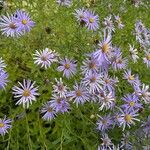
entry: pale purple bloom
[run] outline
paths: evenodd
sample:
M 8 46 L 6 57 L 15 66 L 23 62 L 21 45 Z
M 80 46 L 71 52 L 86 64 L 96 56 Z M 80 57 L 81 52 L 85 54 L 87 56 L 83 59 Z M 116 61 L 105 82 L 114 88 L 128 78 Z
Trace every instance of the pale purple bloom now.
M 141 125 L 143 129 L 144 133 L 149 135 L 150 133 L 150 115 L 149 115 L 146 122 L 145 122 Z
M 89 88 L 89 93 L 95 93 L 95 91 L 100 91 L 102 88 L 101 83 L 102 85 L 102 81 L 101 76 L 102 78 L 101 74 L 95 73 L 91 73 L 87 75 L 83 78 L 82 83 Z
M 139 97 L 137 95 L 133 94 L 128 94 L 126 95 L 121 99 L 127 103 L 125 105 L 124 103 L 121 107 L 125 109 L 131 109 L 129 110 L 134 111 L 136 108 L 136 110 L 142 108 L 142 104 L 140 103 L 139 102 Z
M 131 125 L 135 125 L 135 121 L 140 121 L 140 120 L 136 118 L 139 114 L 137 114 L 137 111 L 139 110 L 133 111 L 132 109 L 132 111 L 128 109 L 127 111 L 127 109 L 123 110 L 120 109 L 120 113 L 121 113 L 118 119 L 119 123 L 120 124 L 118 125 L 123 127 L 123 132 L 125 129 L 127 125 L 130 129 Z
M 127 80 L 130 84 L 134 86 L 139 85 L 140 85 L 140 81 L 138 75 L 131 74 L 131 69 L 126 70 L 128 71 L 124 71 L 123 78 Z
M 111 32 L 113 31 L 114 33 L 115 29 L 112 19 L 112 15 L 110 15 L 105 18 L 104 19 L 103 24 L 105 28 L 106 29 Z
M 72 60 L 73 59 L 69 60 L 68 58 L 64 58 L 66 59 L 60 61 L 60 63 L 59 61 L 60 65 L 57 69 L 59 72 L 63 72 L 63 76 L 66 76 L 66 78 L 70 78 L 72 76 L 76 73 L 76 68 L 77 66 L 76 61 Z
M 6 65 L 3 59 L 1 57 L 0 60 L 0 70 L 3 70 L 6 66 Z
M 74 14 L 77 19 L 77 21 L 81 22 L 85 20 L 82 20 L 85 18 L 85 14 L 87 10 L 83 8 L 79 8 L 81 9 L 75 9 L 75 13 Z
M 99 67 L 99 62 L 95 59 L 91 57 L 87 58 L 87 59 L 83 61 L 83 65 L 81 67 L 82 74 L 84 74 L 84 75 L 98 72 L 100 65 Z
M 68 99 L 55 95 L 54 94 L 49 102 L 52 109 L 53 108 L 56 112 L 57 113 L 63 113 L 68 112 L 70 108 L 70 105 L 67 100 Z
M 28 108 L 30 104 L 32 104 L 33 101 L 36 101 L 36 96 L 40 95 L 39 94 L 38 92 L 37 94 L 38 88 L 39 87 L 34 87 L 35 83 L 34 81 L 32 84 L 31 80 L 25 80 L 24 78 L 23 83 L 23 84 L 19 82 L 18 81 L 19 85 L 20 86 L 15 86 L 12 88 L 14 96 L 14 98 L 18 99 L 17 103 L 16 104 L 16 105 L 20 105 L 22 104 L 24 108 L 26 107 Z
M 150 49 L 149 51 L 145 51 L 145 58 L 144 56 L 143 60 L 147 67 L 150 67 Z
M 101 66 L 104 62 L 109 64 L 110 62 L 109 58 L 111 53 L 112 48 L 111 41 L 111 36 L 109 31 L 108 34 L 106 30 L 104 30 L 104 37 L 103 41 L 100 41 L 98 45 L 100 47 L 94 52 L 93 53 L 93 58 L 96 59 L 98 60 L 96 61 L 98 61 Z
M 134 48 L 134 46 L 131 46 L 129 43 L 129 50 L 131 58 L 135 64 L 137 61 L 137 59 L 139 59 L 138 53 L 137 49 Z
M 115 17 L 115 21 L 117 24 L 119 29 L 122 29 L 124 26 L 124 24 L 123 24 L 119 15 L 115 15 L 117 16 L 113 16 Z
M 113 125 L 112 119 L 109 114 L 106 116 L 104 116 L 102 117 L 98 115 L 99 118 L 96 124 L 97 124 L 98 128 L 97 126 L 97 129 L 103 132 L 104 130 L 104 132 L 109 129 L 112 128 L 112 123 Z
M 32 26 L 33 28 L 35 24 L 31 19 L 29 15 L 30 14 L 26 12 L 21 10 L 17 10 L 15 13 L 16 19 L 16 26 L 19 28 L 16 30 L 23 32 L 23 33 L 28 32 L 32 29 Z
M 98 29 L 99 27 L 99 16 L 97 15 L 95 15 L 95 13 L 91 11 L 86 11 L 85 13 L 85 17 L 83 18 L 83 22 L 84 20 L 86 24 L 85 23 L 85 27 L 86 25 L 89 30 L 94 30 L 94 31 Z
M 5 17 L 4 14 L 2 17 L 1 15 L 0 22 L 0 28 L 2 32 L 2 34 L 7 36 L 7 37 L 11 36 L 9 37 L 17 37 L 23 34 L 22 33 L 22 32 L 18 30 L 18 28 L 16 24 L 16 17 L 15 19 L 14 15 L 9 15 L 8 13 Z
M 35 55 L 34 53 L 34 58 L 33 59 L 35 60 L 34 63 L 41 66 L 41 67 L 46 69 L 50 67 L 53 62 L 57 62 L 59 60 L 57 59 L 58 55 L 55 51 L 50 50 L 49 48 L 46 48 L 42 51 L 36 51 Z
M 67 7 L 71 6 L 71 0 L 56 0 L 57 3 L 62 6 L 67 6 Z
M 58 81 L 55 77 L 56 84 L 53 85 L 53 91 L 52 92 L 60 96 L 61 97 L 66 97 L 66 95 L 68 91 L 68 87 L 65 85 L 64 84 L 62 80 L 62 79 L 61 77 Z
M 113 51 L 112 64 L 112 68 L 115 70 L 121 70 L 126 68 L 128 63 L 128 60 L 126 58 L 122 58 L 122 52 L 120 52 L 120 49 L 115 49 L 114 53 Z
M 0 89 L 5 89 L 6 86 L 8 81 L 7 78 L 8 80 L 8 75 L 6 71 L 2 70 L 0 70 Z
M 12 120 L 10 119 L 6 119 L 6 116 L 4 116 L 4 119 L 0 118 L 0 133 L 3 137 L 7 132 L 8 134 L 8 129 L 9 129 L 13 126 L 11 124 Z
M 79 104 L 83 104 L 87 101 L 89 101 L 89 96 L 90 96 L 88 91 L 86 87 L 81 83 L 78 85 L 76 82 L 74 86 L 73 85 L 74 90 L 69 92 L 68 91 L 67 97 L 70 97 L 68 98 L 73 99 L 73 101 L 75 104 L 76 102 L 77 108 Z
M 43 115 L 42 119 L 43 118 L 45 120 L 51 121 L 51 120 L 55 118 L 56 114 L 55 110 L 52 108 L 50 103 L 48 100 L 48 102 L 44 104 L 41 110 L 41 112 Z

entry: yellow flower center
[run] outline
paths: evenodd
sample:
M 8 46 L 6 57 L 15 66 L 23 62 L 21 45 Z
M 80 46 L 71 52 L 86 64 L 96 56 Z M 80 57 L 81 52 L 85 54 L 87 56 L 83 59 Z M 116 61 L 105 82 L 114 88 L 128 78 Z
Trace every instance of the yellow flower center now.
M 148 53 L 147 58 L 150 62 L 150 54 L 149 55 Z
M 65 69 L 69 69 L 70 68 L 70 64 L 65 64 Z
M 95 76 L 94 78 L 93 76 L 90 80 L 91 82 L 95 82 L 96 80 Z
M 130 105 L 132 108 L 135 104 L 135 102 L 131 101 L 130 104 Z
M 47 57 L 46 56 L 42 56 L 41 59 L 43 61 L 47 61 Z
M 134 75 L 130 75 L 128 79 L 130 80 L 134 80 Z
M 132 116 L 128 114 L 126 114 L 124 118 L 126 122 L 130 122 L 132 120 Z
M 102 120 L 102 122 L 105 126 L 107 123 L 107 121 L 106 120 Z
M 25 89 L 22 95 L 25 97 L 31 96 L 29 95 L 31 94 L 30 90 L 26 89 L 26 91 Z
M 23 19 L 22 22 L 23 25 L 26 25 L 27 24 L 27 20 Z
M 89 22 L 92 23 L 94 22 L 94 19 L 93 18 L 89 18 Z
M 106 43 L 104 43 L 102 47 L 102 51 L 105 53 L 107 53 L 109 50 L 109 45 Z
M 16 29 L 16 25 L 14 23 L 10 23 L 9 26 L 11 29 Z
M 77 90 L 76 93 L 77 96 L 81 96 L 82 94 L 80 90 Z
M 4 127 L 4 123 L 1 122 L 0 124 L 0 128 Z
M 59 91 L 63 91 L 64 90 L 64 86 L 63 85 L 59 85 L 58 88 Z

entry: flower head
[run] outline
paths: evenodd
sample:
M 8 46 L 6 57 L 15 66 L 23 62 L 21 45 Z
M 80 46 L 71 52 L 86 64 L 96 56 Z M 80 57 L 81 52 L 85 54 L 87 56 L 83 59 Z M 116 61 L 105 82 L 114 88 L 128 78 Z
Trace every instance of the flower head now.
M 69 60 L 68 58 L 64 58 L 66 59 L 60 61 L 60 66 L 56 69 L 60 72 L 63 72 L 63 76 L 66 76 L 66 78 L 70 78 L 72 76 L 76 73 L 76 68 L 77 66 L 76 61 L 72 60 Z
M 103 24 L 105 28 L 106 29 L 111 32 L 113 31 L 114 33 L 115 29 L 114 26 L 112 19 L 112 15 L 110 15 L 105 18 L 104 19 Z
M 62 6 L 67 6 L 67 7 L 71 6 L 71 0 L 56 0 L 57 3 Z
M 8 80 L 8 76 L 7 72 L 3 71 L 5 70 L 0 70 L 0 89 L 5 89 L 6 86 L 8 81 L 7 78 Z
M 124 27 L 124 23 L 123 25 L 121 19 L 119 15 L 115 15 L 117 16 L 113 16 L 115 17 L 115 21 L 117 24 L 119 29 L 122 29 Z
M 6 119 L 6 116 L 4 116 L 4 119 L 1 119 L 0 117 L 0 134 L 2 135 L 6 135 L 4 134 L 8 133 L 8 128 L 9 130 L 12 126 L 11 125 L 12 120 L 10 119 Z
M 145 51 L 145 58 L 144 56 L 143 60 L 147 67 L 150 67 L 150 51 Z
M 14 86 L 12 90 L 13 90 L 14 98 L 18 98 L 16 99 L 20 98 L 19 99 L 16 104 L 16 105 L 20 105 L 23 104 L 23 107 L 27 107 L 28 108 L 30 104 L 32 104 L 33 101 L 36 101 L 36 96 L 40 95 L 39 94 L 38 92 L 37 94 L 38 88 L 36 87 L 34 87 L 35 82 L 32 83 L 31 80 L 25 80 L 24 78 L 23 83 L 23 84 L 19 82 L 18 82 L 20 86 L 21 87 L 15 86 Z
M 75 13 L 74 14 L 77 19 L 77 21 L 81 22 L 80 23 L 84 22 L 85 14 L 87 10 L 83 8 L 79 8 L 81 9 L 75 9 Z
M 6 66 L 6 65 L 3 59 L 1 57 L 0 60 L 0 70 L 3 70 Z
M 36 57 L 32 58 L 35 60 L 34 63 L 41 66 L 42 67 L 44 67 L 46 69 L 51 66 L 51 65 L 53 62 L 57 62 L 58 60 L 57 61 L 58 54 L 48 48 L 46 48 L 42 51 L 35 51 L 37 52 L 33 55 Z

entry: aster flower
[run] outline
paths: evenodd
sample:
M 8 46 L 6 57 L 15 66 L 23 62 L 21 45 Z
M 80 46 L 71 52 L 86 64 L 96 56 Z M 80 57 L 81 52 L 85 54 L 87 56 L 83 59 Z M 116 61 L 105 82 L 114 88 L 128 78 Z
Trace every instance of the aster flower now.
M 119 29 L 122 29 L 124 27 L 124 23 L 123 25 L 121 19 L 119 15 L 115 15 L 117 16 L 113 16 L 115 17 L 115 21 L 117 24 Z
M 103 64 L 101 63 L 107 62 L 105 63 L 110 63 L 109 56 L 111 53 L 112 48 L 111 43 L 111 36 L 109 31 L 108 34 L 106 30 L 104 30 L 104 37 L 103 41 L 101 41 L 98 45 L 99 47 L 97 51 L 93 52 L 93 55 L 94 59 L 98 59 L 97 60 L 100 64 L 101 65 Z
M 58 113 L 63 113 L 68 112 L 70 108 L 70 104 L 68 102 L 66 98 L 61 97 L 54 94 L 53 95 L 50 101 L 49 101 L 51 108 L 55 110 L 57 114 Z
M 114 145 L 111 140 L 105 132 L 103 135 L 102 133 L 102 138 L 101 139 L 102 141 L 101 146 L 99 146 L 98 150 L 115 150 L 113 149 Z
M 10 15 L 8 13 L 5 17 L 4 14 L 2 17 L 1 15 L 0 22 L 0 28 L 2 32 L 2 34 L 7 36 L 7 37 L 11 36 L 9 37 L 17 37 L 22 35 L 22 32 L 18 30 L 18 28 L 16 24 L 16 17 L 15 19 L 14 15 Z
M 133 112 L 135 108 L 136 110 L 142 108 L 142 104 L 138 102 L 139 100 L 138 96 L 134 94 L 128 94 L 126 95 L 121 99 L 127 103 L 125 105 L 124 103 L 121 107 L 125 109 L 131 109 L 131 112 L 133 109 Z
M 2 136 L 6 134 L 7 132 L 8 134 L 8 128 L 9 130 L 12 126 L 11 125 L 12 120 L 11 119 L 7 119 L 5 115 L 3 120 L 1 117 L 0 120 L 0 133 Z
M 87 58 L 87 59 L 83 61 L 83 65 L 81 67 L 82 74 L 84 74 L 84 75 L 98 72 L 99 68 L 99 62 L 93 58 L 91 57 Z
M 98 29 L 99 27 L 99 16 L 97 15 L 95 15 L 95 13 L 91 11 L 86 11 L 85 13 L 85 17 L 83 18 L 83 22 L 84 20 L 86 24 L 85 23 L 85 27 L 86 25 L 89 30 L 94 30 L 94 31 Z
M 66 76 L 66 78 L 70 78 L 72 76 L 76 73 L 76 68 L 77 66 L 76 61 L 72 60 L 69 60 L 68 58 L 64 58 L 66 59 L 60 61 L 60 66 L 56 69 L 60 72 L 63 72 L 63 76 Z
M 105 19 L 104 17 L 103 25 L 106 27 L 104 28 L 111 32 L 113 31 L 114 33 L 115 30 L 114 25 L 112 19 L 112 15 L 107 16 Z
M 7 78 L 8 80 L 8 76 L 7 72 L 3 71 L 5 70 L 0 70 L 0 89 L 5 89 L 6 86 L 8 81 Z
M 150 115 L 149 115 L 146 122 L 142 123 L 142 125 L 141 126 L 145 134 L 148 135 L 150 134 Z
M 81 9 L 75 9 L 75 13 L 74 14 L 77 19 L 77 21 L 81 22 L 80 23 L 84 22 L 85 14 L 87 10 L 83 8 L 79 8 Z
M 17 16 L 16 19 L 16 26 L 19 28 L 16 30 L 20 31 L 24 32 L 22 33 L 29 32 L 32 28 L 32 26 L 33 28 L 35 24 L 31 19 L 29 15 L 30 14 L 26 12 L 21 10 L 17 10 L 15 13 L 15 16 Z
M 98 115 L 99 118 L 96 124 L 97 124 L 98 128 L 97 126 L 97 129 L 103 132 L 104 130 L 104 132 L 112 127 L 112 123 L 113 125 L 111 118 L 109 114 L 106 116 L 102 117 Z
M 132 111 L 128 109 L 129 110 L 125 109 L 124 111 L 120 109 L 121 114 L 119 118 L 118 119 L 120 126 L 124 127 L 123 128 L 123 132 L 125 129 L 127 125 L 130 129 L 131 125 L 135 125 L 135 121 L 140 121 L 140 120 L 136 118 L 139 114 L 137 114 L 137 112 L 138 110 L 133 111 L 132 109 Z
M 83 78 L 82 83 L 89 88 L 89 92 L 91 93 L 95 93 L 95 91 L 100 91 L 102 88 L 101 83 L 102 85 L 102 81 L 101 76 L 102 78 L 101 74 L 93 73 L 94 74 L 91 73 L 87 75 Z
M 140 79 L 139 81 L 138 75 L 131 74 L 131 69 L 126 70 L 128 71 L 124 71 L 123 78 L 127 80 L 130 84 L 135 86 L 136 85 L 140 85 Z
M 6 65 L 3 59 L 1 57 L 0 60 L 0 70 L 3 70 L 6 66 Z
M 62 78 L 61 77 L 58 81 L 55 77 L 56 84 L 53 85 L 53 93 L 55 93 L 61 97 L 66 97 L 67 91 L 68 93 L 68 87 L 64 85 L 63 80 L 62 82 Z
M 99 110 L 103 110 L 105 108 L 107 110 L 113 108 L 115 102 L 115 98 L 110 91 L 109 93 L 106 91 L 102 91 L 104 92 L 100 95 L 99 93 L 98 98 L 99 98 L 98 101 L 100 104 Z
M 112 63 L 112 68 L 115 70 L 121 70 L 126 68 L 128 61 L 126 58 L 122 58 L 122 51 L 121 53 L 119 48 L 116 48 L 114 52 L 113 51 L 113 56 L 111 61 L 112 61 L 111 65 Z
M 46 48 L 42 51 L 35 51 L 37 52 L 33 55 L 36 57 L 32 58 L 35 60 L 34 63 L 41 66 L 41 67 L 46 69 L 51 66 L 51 65 L 53 62 L 57 62 L 58 60 L 57 61 L 58 54 L 48 48 Z
M 129 49 L 130 55 L 134 63 L 138 62 L 137 61 L 137 59 L 139 59 L 138 53 L 137 49 L 134 48 L 134 46 L 131 46 L 129 43 Z
M 33 101 L 36 101 L 36 96 L 40 95 L 39 94 L 38 92 L 37 94 L 38 88 L 33 86 L 35 85 L 35 82 L 32 83 L 31 80 L 25 80 L 24 78 L 23 83 L 23 84 L 19 82 L 18 82 L 20 86 L 21 87 L 15 86 L 12 88 L 14 96 L 14 98 L 15 98 L 19 99 L 16 104 L 16 105 L 20 105 L 22 104 L 24 108 L 26 107 L 28 108 L 30 104 L 32 104 Z
M 67 6 L 67 7 L 71 6 L 71 0 L 56 0 L 57 3 L 62 6 Z
M 71 97 L 69 98 L 73 99 L 73 100 L 75 104 L 76 102 L 77 108 L 79 104 L 83 104 L 87 101 L 89 101 L 89 91 L 88 93 L 87 88 L 81 83 L 79 86 L 76 82 L 74 86 L 73 85 L 74 90 L 70 92 L 68 92 L 67 97 Z
M 51 121 L 51 120 L 55 118 L 56 114 L 55 110 L 52 108 L 50 103 L 48 100 L 48 102 L 44 104 L 41 110 L 41 113 L 44 114 L 42 118 L 45 120 Z
M 145 51 L 145 58 L 144 56 L 143 60 L 147 67 L 150 67 L 150 49 L 149 51 Z

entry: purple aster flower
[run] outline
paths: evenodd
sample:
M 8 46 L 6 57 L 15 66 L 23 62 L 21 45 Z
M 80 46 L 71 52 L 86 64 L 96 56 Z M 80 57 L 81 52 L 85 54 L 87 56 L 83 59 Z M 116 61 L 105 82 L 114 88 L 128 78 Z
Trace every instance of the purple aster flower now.
M 75 9 L 75 13 L 74 14 L 77 19 L 77 21 L 81 22 L 80 23 L 84 22 L 85 14 L 87 10 L 83 8 L 79 8 L 81 9 Z
M 14 15 L 8 15 L 7 13 L 7 16 L 1 16 L 0 21 L 0 28 L 2 32 L 2 34 L 7 36 L 7 37 L 11 36 L 9 37 L 17 37 L 23 34 L 22 33 L 22 32 L 18 30 L 18 28 L 16 24 L 16 17 L 15 19 Z
M 2 135 L 6 135 L 4 134 L 8 133 L 8 128 L 9 130 L 12 126 L 11 125 L 12 120 L 10 119 L 6 119 L 6 116 L 4 116 L 4 119 L 1 119 L 0 117 L 0 134 Z
M 140 79 L 139 81 L 138 75 L 134 75 L 134 73 L 132 76 L 131 71 L 131 69 L 126 70 L 128 71 L 124 71 L 123 78 L 127 80 L 131 85 L 136 86 L 136 85 L 140 85 Z
M 150 51 L 145 51 L 145 58 L 144 56 L 143 60 L 147 67 L 150 67 Z
M 141 125 L 143 129 L 144 133 L 149 135 L 150 133 L 150 115 L 149 115 L 146 122 L 145 122 Z
M 51 120 L 55 118 L 56 114 L 55 110 L 52 108 L 50 103 L 48 100 L 48 102 L 44 104 L 41 110 L 41 113 L 44 114 L 42 118 L 45 120 L 51 121 Z
M 94 30 L 94 31 L 98 29 L 99 27 L 99 16 L 97 15 L 95 15 L 95 13 L 91 11 L 85 11 L 85 17 L 83 19 L 85 22 L 85 24 L 86 22 L 85 27 L 86 25 L 89 30 Z
M 53 85 L 53 93 L 54 93 L 60 96 L 61 97 L 66 97 L 66 95 L 68 91 L 68 87 L 64 85 L 63 80 L 62 82 L 62 78 L 58 79 L 60 80 L 55 79 L 56 83 L 56 84 Z
M 66 59 L 60 61 L 60 66 L 56 69 L 60 72 L 63 72 L 63 76 L 66 76 L 66 78 L 70 78 L 72 76 L 76 73 L 76 68 L 77 66 L 76 61 L 72 60 L 69 60 L 68 58 L 64 58 Z
M 7 72 L 3 71 L 5 70 L 0 70 L 0 89 L 5 89 L 6 86 L 8 81 L 7 78 L 8 80 L 8 76 Z
M 18 82 L 20 86 L 21 87 L 15 86 L 11 89 L 13 90 L 14 98 L 18 98 L 16 99 L 20 98 L 19 99 L 16 104 L 17 105 L 21 105 L 22 103 L 24 108 L 26 107 L 28 108 L 30 104 L 32 104 L 33 101 L 36 101 L 36 96 L 40 95 L 39 94 L 38 92 L 37 94 L 38 88 L 36 87 L 34 87 L 35 82 L 32 83 L 31 80 L 25 80 L 24 78 L 23 83 L 23 84 L 19 82 Z
M 99 116 L 99 118 L 96 124 L 98 125 L 97 129 L 103 132 L 104 130 L 104 133 L 106 129 L 107 130 L 111 128 L 113 123 L 112 124 L 112 120 L 110 119 L 112 119 L 109 114 L 108 115 L 103 117 Z
M 51 65 L 53 62 L 57 62 L 58 60 L 57 61 L 58 54 L 48 48 L 46 48 L 42 51 L 35 51 L 37 52 L 33 55 L 36 57 L 32 58 L 35 60 L 34 63 L 41 66 L 42 67 L 44 67 L 46 69 L 51 66 Z
M 6 66 L 6 65 L 3 59 L 1 57 L 0 60 L 0 70 L 3 70 Z
M 89 101 L 89 91 L 88 93 L 87 88 L 81 83 L 79 86 L 76 82 L 74 86 L 72 87 L 75 89 L 67 94 L 67 97 L 71 97 L 69 98 L 73 99 L 73 100 L 75 104 L 76 102 L 77 108 L 79 104 L 83 104 L 87 101 Z
M 115 21 L 117 24 L 119 29 L 122 29 L 124 27 L 124 23 L 123 25 L 121 19 L 119 15 L 115 15 L 117 16 L 113 16 L 115 17 Z
M 68 112 L 70 108 L 70 104 L 68 102 L 66 98 L 60 97 L 56 95 L 53 95 L 51 99 L 51 101 L 49 101 L 51 108 L 53 108 L 56 112 L 56 113 L 60 112 L 58 113 L 63 113 Z
M 104 19 L 103 24 L 106 30 L 108 30 L 110 32 L 114 31 L 113 32 L 115 31 L 114 25 L 112 19 L 112 15 L 110 15 L 105 18 Z
M 130 127 L 132 124 L 135 125 L 135 121 L 140 121 L 140 120 L 136 118 L 139 114 L 137 114 L 138 110 L 134 111 L 133 109 L 132 111 L 128 109 L 127 111 L 127 109 L 123 110 L 120 109 L 121 114 L 119 118 L 118 119 L 120 126 L 124 127 L 123 128 L 123 132 L 125 129 L 127 125 L 130 129 Z
M 15 13 L 15 16 L 17 16 L 16 19 L 16 26 L 19 28 L 16 30 L 20 31 L 24 32 L 22 33 L 29 32 L 31 29 L 35 24 L 31 19 L 29 15 L 30 14 L 26 12 L 21 10 L 17 10 Z
M 128 61 L 126 58 L 122 58 L 122 51 L 121 53 L 119 48 L 115 48 L 115 51 L 113 52 L 112 63 L 112 67 L 114 70 L 118 70 L 125 69 L 127 65 Z
M 104 62 L 110 63 L 109 57 L 110 57 L 111 52 L 112 48 L 111 43 L 111 35 L 109 31 L 108 34 L 106 30 L 104 30 L 104 37 L 103 41 L 101 41 L 98 45 L 99 47 L 97 51 L 93 52 L 93 55 L 94 59 L 98 59 L 97 60 L 101 66 Z
M 57 3 L 62 6 L 67 6 L 67 7 L 71 6 L 71 0 L 56 0 Z
M 95 91 L 100 91 L 102 88 L 101 83 L 102 85 L 102 81 L 101 76 L 102 78 L 101 74 L 93 73 L 91 73 L 87 75 L 83 78 L 82 83 L 89 88 L 89 92 L 91 93 L 95 93 Z
M 111 109 L 114 107 L 115 102 L 115 98 L 112 93 L 113 92 L 109 92 L 109 93 L 105 91 L 102 91 L 104 92 L 100 95 L 99 93 L 98 97 L 99 99 L 98 100 L 100 101 L 98 101 L 100 104 L 99 110 L 103 110 L 105 107 L 106 110 Z
M 133 94 L 128 94 L 126 95 L 121 99 L 127 103 L 125 105 L 124 103 L 121 107 L 125 109 L 130 109 L 134 111 L 135 108 L 136 110 L 142 108 L 142 104 L 137 102 L 139 101 L 139 99 L 137 95 Z
M 87 58 L 84 62 L 83 60 L 83 65 L 81 67 L 82 74 L 86 75 L 89 74 L 98 72 L 100 65 L 99 67 L 99 62 L 95 59 L 91 57 Z

